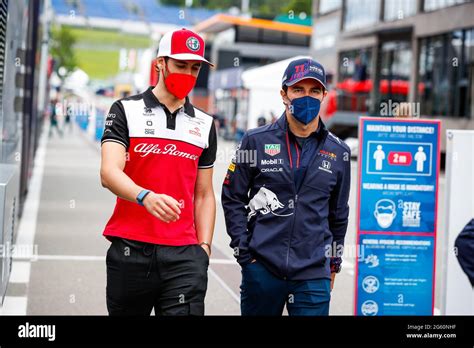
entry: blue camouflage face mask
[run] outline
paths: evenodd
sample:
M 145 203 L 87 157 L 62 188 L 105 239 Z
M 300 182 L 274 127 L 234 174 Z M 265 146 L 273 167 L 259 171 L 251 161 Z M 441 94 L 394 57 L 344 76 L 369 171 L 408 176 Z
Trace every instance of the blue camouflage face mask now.
M 295 118 L 300 122 L 306 125 L 313 121 L 318 115 L 320 110 L 321 100 L 308 96 L 303 97 L 297 98 L 291 100 L 291 104 L 289 107 L 290 111 Z

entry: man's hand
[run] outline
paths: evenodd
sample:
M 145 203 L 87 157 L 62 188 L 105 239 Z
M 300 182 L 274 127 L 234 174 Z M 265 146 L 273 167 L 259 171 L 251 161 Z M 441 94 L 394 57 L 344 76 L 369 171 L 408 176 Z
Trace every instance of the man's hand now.
M 331 273 L 331 282 L 330 287 L 331 291 L 333 290 L 335 278 L 337 273 L 333 272 L 335 273 Z
M 180 208 L 180 204 L 173 197 L 163 194 L 158 194 L 151 192 L 143 199 L 143 203 L 148 212 L 162 221 L 168 223 L 177 221 L 181 212 Z
M 204 249 L 208 256 L 209 258 L 210 256 L 210 248 L 209 246 L 205 244 L 201 244 L 200 246 Z

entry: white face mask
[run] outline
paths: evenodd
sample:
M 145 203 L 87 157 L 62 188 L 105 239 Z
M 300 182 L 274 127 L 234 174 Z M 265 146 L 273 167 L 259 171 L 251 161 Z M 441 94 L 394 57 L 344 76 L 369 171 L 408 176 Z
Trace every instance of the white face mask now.
M 386 228 L 390 227 L 393 222 L 394 219 L 396 215 L 395 211 L 394 213 L 386 214 L 388 213 L 378 213 L 377 210 L 374 214 L 377 220 L 377 222 L 381 228 Z

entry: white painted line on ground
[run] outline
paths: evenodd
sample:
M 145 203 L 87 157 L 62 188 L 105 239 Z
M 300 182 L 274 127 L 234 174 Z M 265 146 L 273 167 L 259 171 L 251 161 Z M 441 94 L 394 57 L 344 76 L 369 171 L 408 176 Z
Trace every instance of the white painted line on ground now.
M 240 304 L 240 296 L 237 295 L 225 282 L 215 271 L 210 268 L 208 270 L 209 272 L 218 282 L 231 296 L 236 302 Z
M 0 306 L 0 315 L 26 315 L 27 309 L 27 297 L 21 297 L 5 296 L 3 306 Z
M 26 261 L 14 261 L 12 264 L 12 270 L 10 276 L 9 283 L 28 283 L 30 277 L 31 263 Z
M 232 259 L 215 259 L 211 258 L 210 261 L 211 264 L 225 264 L 239 266 L 239 265 L 236 260 Z
M 89 261 L 105 261 L 106 257 L 104 256 L 77 255 L 34 255 L 36 256 L 30 260 L 33 261 Z M 211 258 L 210 261 L 211 264 L 219 264 L 234 265 L 238 266 L 238 264 L 235 260 L 231 259 L 219 259 Z M 16 262 L 30 265 L 29 262 L 15 261 Z M 19 258 L 16 260 L 23 260 L 25 259 Z
M 23 210 L 23 214 L 19 223 L 18 235 L 15 244 L 19 246 L 28 246 L 28 250 L 34 250 L 33 246 L 35 237 L 38 211 L 39 207 L 42 183 L 44 170 L 48 135 L 48 127 L 45 127 L 41 136 L 38 149 L 35 157 L 35 161 L 32 178 L 29 186 L 28 193 Z M 26 257 L 30 257 L 33 255 L 23 255 Z
M 75 255 L 37 255 L 35 258 L 36 261 L 105 261 L 106 257 L 104 256 L 97 256 Z
M 29 261 L 34 255 L 34 243 L 42 183 L 44 170 L 48 136 L 48 127 L 44 127 L 39 141 L 39 145 L 35 156 L 33 172 L 21 218 L 19 224 L 17 237 L 14 243 L 15 247 L 20 250 L 27 251 L 27 254 L 21 253 L 26 262 L 19 262 L 15 257 L 12 266 L 12 272 L 9 280 L 13 283 L 29 283 L 30 269 Z M 27 297 L 19 297 L 5 296 L 3 304 L 0 308 L 0 314 L 5 315 L 26 315 L 27 307 Z

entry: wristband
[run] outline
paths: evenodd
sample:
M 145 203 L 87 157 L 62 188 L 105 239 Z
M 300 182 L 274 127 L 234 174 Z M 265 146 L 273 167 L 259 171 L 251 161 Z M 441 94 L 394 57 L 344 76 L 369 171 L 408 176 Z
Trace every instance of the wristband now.
M 136 200 L 139 205 L 144 206 L 143 201 L 146 196 L 152 191 L 149 190 L 143 190 L 137 195 Z

